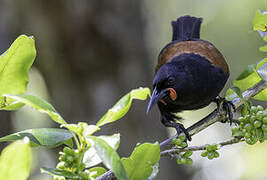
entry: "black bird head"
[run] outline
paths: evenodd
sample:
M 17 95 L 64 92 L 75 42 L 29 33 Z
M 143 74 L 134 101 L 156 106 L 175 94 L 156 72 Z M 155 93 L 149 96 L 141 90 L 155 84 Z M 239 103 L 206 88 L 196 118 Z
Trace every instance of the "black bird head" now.
M 179 70 L 179 69 L 184 67 L 179 67 L 175 61 L 173 61 L 162 65 L 162 66 L 157 72 L 155 75 L 153 82 L 153 91 L 152 96 L 147 109 L 147 113 L 150 111 L 153 106 L 159 102 L 163 103 L 165 105 L 169 104 L 173 104 L 177 99 L 178 94 L 179 96 L 179 90 L 185 80 L 181 77 L 184 77 L 184 72 Z

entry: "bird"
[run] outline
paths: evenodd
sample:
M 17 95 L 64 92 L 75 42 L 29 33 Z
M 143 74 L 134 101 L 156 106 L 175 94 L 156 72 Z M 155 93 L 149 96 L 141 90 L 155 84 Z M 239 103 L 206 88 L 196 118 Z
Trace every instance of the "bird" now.
M 179 17 L 176 21 L 171 22 L 173 32 L 172 37 L 172 41 L 165 46 L 160 52 L 158 56 L 158 62 L 155 69 L 155 73 L 153 81 L 153 90 L 150 101 L 147 108 L 147 114 L 156 103 L 161 115 L 161 121 L 164 126 L 176 128 L 177 134 L 185 133 L 187 140 L 191 141 L 191 137 L 181 122 L 182 118 L 176 115 L 178 113 L 187 110 L 196 110 L 207 106 L 212 102 L 216 102 L 218 106 L 223 101 L 223 106 L 227 111 L 229 113 L 228 118 L 232 118 L 230 107 L 231 103 L 220 97 L 219 94 L 224 87 L 228 79 L 230 74 L 228 65 L 222 53 L 210 42 L 206 40 L 200 39 L 200 31 L 202 20 L 202 18 L 200 18 L 187 15 Z

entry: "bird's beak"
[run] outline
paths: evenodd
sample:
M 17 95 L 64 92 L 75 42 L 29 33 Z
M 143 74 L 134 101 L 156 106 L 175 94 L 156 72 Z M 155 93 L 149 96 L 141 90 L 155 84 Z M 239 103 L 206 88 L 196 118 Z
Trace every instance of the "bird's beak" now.
M 159 92 L 158 93 L 157 89 L 156 87 L 153 91 L 149 104 L 147 110 L 147 112 L 148 114 L 154 105 L 155 104 L 161 99 L 165 96 L 167 95 L 168 90 L 166 89 Z

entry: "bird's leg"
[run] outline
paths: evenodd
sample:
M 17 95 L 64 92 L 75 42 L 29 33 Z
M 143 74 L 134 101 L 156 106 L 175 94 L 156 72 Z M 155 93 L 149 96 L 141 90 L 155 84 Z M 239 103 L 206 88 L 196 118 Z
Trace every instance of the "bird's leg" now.
M 235 113 L 236 109 L 233 103 L 230 101 L 224 100 L 226 99 L 218 96 L 215 100 L 216 104 L 217 104 L 218 110 L 219 112 L 219 109 L 222 105 L 222 107 L 227 113 L 228 118 L 230 122 L 230 124 L 231 126 L 234 121 L 233 118 L 233 114 L 231 109 L 232 107 Z M 224 120 L 220 122 L 225 123 L 228 122 L 226 121 L 228 120 Z
M 181 133 L 185 133 L 186 137 L 190 142 L 192 139 L 188 132 L 182 124 L 174 122 L 175 120 L 179 120 L 180 118 L 170 113 L 164 113 L 164 115 L 162 115 L 162 117 L 161 121 L 164 125 L 164 126 L 168 127 L 172 127 L 176 129 L 178 136 Z

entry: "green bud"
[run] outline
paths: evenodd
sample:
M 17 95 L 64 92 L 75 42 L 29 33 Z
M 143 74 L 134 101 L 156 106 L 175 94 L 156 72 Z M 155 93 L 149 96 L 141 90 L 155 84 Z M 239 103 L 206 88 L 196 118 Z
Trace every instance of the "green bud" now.
M 267 132 L 264 132 L 264 138 L 262 139 L 266 140 L 267 138 Z
M 212 160 L 214 157 L 214 152 L 209 152 L 207 157 L 208 157 L 209 160 Z
M 59 161 L 66 161 L 67 157 L 66 154 L 61 155 L 59 157 Z
M 184 153 L 183 156 L 184 157 L 188 158 L 192 155 L 192 151 L 188 151 Z
M 263 123 L 267 124 L 267 117 L 264 117 L 263 119 Z
M 181 145 L 183 141 L 180 139 L 173 139 L 173 143 L 178 146 L 180 146 Z
M 262 127 L 261 127 L 264 132 L 267 132 L 267 124 L 263 124 Z
M 256 134 L 258 138 L 259 139 L 263 139 L 264 136 L 263 131 L 261 128 L 257 128 L 259 129 L 256 129 Z
M 246 129 L 242 129 L 242 133 L 246 134 L 245 133 L 248 131 Z
M 250 120 L 251 124 L 252 123 L 256 120 L 256 116 L 255 115 L 251 115 Z
M 212 146 L 212 150 L 214 151 L 218 150 L 218 148 L 217 144 L 213 145 Z
M 74 155 L 75 154 L 74 150 L 68 147 L 64 147 L 63 152 L 66 154 L 70 155 Z
M 248 138 L 247 140 L 246 138 L 246 143 L 250 145 L 254 145 L 256 142 L 255 143 L 255 139 L 251 138 Z
M 254 120 L 254 127 L 256 128 L 260 128 L 262 124 L 260 121 L 256 120 L 255 122 Z
M 258 120 L 262 120 L 263 118 L 263 111 L 259 111 L 256 113 L 256 117 Z
M 246 121 L 244 117 L 242 117 L 242 116 L 237 119 L 241 122 L 245 122 Z
M 58 163 L 56 167 L 56 168 L 61 169 L 65 169 L 65 162 L 62 162 L 62 161 Z
M 258 105 L 257 107 L 257 111 L 263 111 L 264 109 L 262 106 Z
M 89 174 L 88 174 L 85 172 L 80 172 L 79 175 L 80 175 L 82 179 L 89 179 Z
M 185 142 L 182 142 L 182 144 L 180 146 L 183 148 L 187 147 L 189 145 Z
M 256 113 L 257 111 L 257 107 L 255 106 L 251 106 L 251 110 L 250 108 L 251 113 Z
M 219 154 L 216 150 L 214 153 L 214 157 L 217 158 L 219 157 Z
M 206 157 L 208 155 L 208 151 L 205 151 L 201 153 L 201 155 L 202 157 Z
M 179 157 L 176 162 L 177 162 L 178 165 L 183 164 L 182 161 L 181 157 L 180 159 Z
M 186 140 L 186 136 L 185 133 L 180 133 L 178 137 L 180 139 L 182 140 L 180 141 L 185 141 Z
M 250 138 L 251 136 L 252 135 L 248 132 L 246 132 L 244 136 L 246 138 Z
M 186 161 L 187 166 L 188 165 L 192 165 L 193 162 L 191 158 L 187 158 Z
M 207 145 L 206 148 L 207 151 L 209 152 L 213 151 L 213 149 L 212 145 Z
M 252 130 L 252 125 L 249 123 L 248 123 L 244 126 L 244 130 L 245 129 L 248 131 Z
M 70 163 L 71 164 L 74 160 L 75 159 L 71 156 L 67 156 L 66 162 Z
M 65 180 L 65 177 L 63 176 L 54 176 L 53 180 Z

